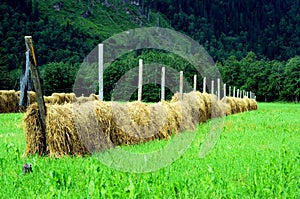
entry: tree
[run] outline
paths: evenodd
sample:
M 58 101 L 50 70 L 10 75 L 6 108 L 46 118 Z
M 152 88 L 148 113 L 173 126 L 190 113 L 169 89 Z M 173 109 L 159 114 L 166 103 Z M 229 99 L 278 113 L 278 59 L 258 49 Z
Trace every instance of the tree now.
M 10 89 L 11 84 L 10 86 L 9 70 L 7 58 L 5 55 L 3 48 L 0 48 L 0 73 L 1 71 L 0 80 L 0 90 L 5 90 Z
M 300 96 L 300 56 L 296 56 L 296 57 L 290 59 L 286 65 L 285 68 L 285 78 L 286 76 L 284 83 L 285 85 L 283 95 L 286 100 L 291 101 L 298 101 Z
M 57 63 L 54 62 L 41 66 L 41 75 L 43 83 L 44 94 L 46 95 L 50 95 L 55 92 L 65 92 L 67 93 L 72 92 L 75 79 L 76 75 L 76 68 L 72 65 L 61 62 Z

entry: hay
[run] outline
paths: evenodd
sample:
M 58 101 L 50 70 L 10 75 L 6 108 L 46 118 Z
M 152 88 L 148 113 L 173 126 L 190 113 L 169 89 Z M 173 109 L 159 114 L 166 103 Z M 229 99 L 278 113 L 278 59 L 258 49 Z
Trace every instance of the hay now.
M 29 103 L 31 104 L 36 103 L 36 93 L 33 91 L 29 91 L 29 95 L 28 93 L 29 97 Z
M 17 92 L 13 90 L 9 90 L 9 91 L 2 90 L 0 93 L 1 99 L 0 112 L 3 113 L 14 113 L 19 112 L 19 105 L 18 107 L 19 98 Z
M 179 93 L 175 94 L 170 102 L 163 101 L 158 103 L 150 104 L 139 102 L 120 103 L 114 102 L 106 102 L 98 100 L 98 96 L 94 95 L 86 97 L 75 98 L 74 94 L 55 94 L 49 97 L 44 97 L 47 107 L 46 130 L 46 150 L 47 154 L 58 157 L 66 155 L 83 155 L 114 147 L 115 146 L 142 143 L 156 139 L 169 139 L 171 136 L 184 131 L 195 129 L 196 125 L 211 118 L 220 117 L 257 108 L 256 102 L 251 99 L 242 99 L 230 97 L 218 101 L 217 96 L 204 93 L 192 92 L 183 94 L 183 99 L 179 101 Z M 27 111 L 24 119 L 26 134 L 26 154 L 41 154 L 43 145 L 40 123 L 38 116 L 37 103 L 31 105 Z M 4 100 L 0 97 L 0 102 Z M 73 103 L 65 103 L 73 101 Z
M 6 109 L 6 101 L 4 97 L 5 96 L 0 95 L 0 113 L 5 113 Z
M 226 109 L 225 104 L 224 104 L 220 101 L 218 99 L 216 95 L 211 94 L 210 97 L 211 95 L 211 118 L 213 118 L 222 117 L 226 115 Z
M 250 110 L 257 110 L 258 107 L 257 104 L 256 100 L 253 99 L 249 99 L 250 106 Z
M 225 112 L 226 116 L 231 115 L 232 113 L 232 105 L 236 106 L 235 105 L 235 103 L 234 105 L 232 99 L 228 98 L 230 97 L 223 97 L 221 101 L 223 103 L 223 107 L 225 104 Z
M 25 116 L 23 120 L 24 125 L 26 134 L 26 146 L 25 153 L 26 155 L 35 154 L 43 155 L 45 147 L 45 143 L 42 132 L 41 123 L 40 119 L 39 118 L 38 107 L 37 103 L 35 103 L 30 106 L 29 107 Z

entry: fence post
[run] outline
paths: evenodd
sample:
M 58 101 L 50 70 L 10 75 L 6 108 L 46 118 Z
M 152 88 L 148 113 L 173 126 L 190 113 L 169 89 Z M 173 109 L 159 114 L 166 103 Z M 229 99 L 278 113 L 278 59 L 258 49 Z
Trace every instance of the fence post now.
M 229 86 L 229 97 L 231 97 L 231 86 Z
M 98 70 L 99 74 L 99 99 L 102 100 L 103 100 L 103 44 L 98 44 L 98 66 L 99 72 Z
M 143 60 L 141 59 L 139 59 L 139 73 L 138 88 L 138 101 L 141 101 L 142 99 L 142 91 L 143 75 Z
M 197 88 L 197 75 L 194 75 L 194 92 L 196 92 Z
M 180 89 L 179 87 L 180 93 L 180 100 L 184 99 L 183 98 L 183 71 L 180 71 Z
M 226 84 L 223 85 L 224 93 L 224 99 L 226 99 Z
M 211 94 L 214 94 L 214 80 L 212 80 L 211 83 Z
M 218 77 L 217 81 L 217 85 L 218 89 L 217 87 L 218 91 L 217 89 L 218 100 L 220 100 L 220 94 L 221 96 L 220 89 L 220 80 Z
M 206 77 L 204 77 L 203 80 L 203 93 L 207 92 L 206 91 Z
M 233 91 L 233 97 L 236 97 L 236 88 L 234 86 Z
M 237 98 L 239 98 L 239 89 L 237 89 Z
M 161 101 L 164 101 L 165 99 L 165 67 L 162 67 L 162 71 L 161 82 Z

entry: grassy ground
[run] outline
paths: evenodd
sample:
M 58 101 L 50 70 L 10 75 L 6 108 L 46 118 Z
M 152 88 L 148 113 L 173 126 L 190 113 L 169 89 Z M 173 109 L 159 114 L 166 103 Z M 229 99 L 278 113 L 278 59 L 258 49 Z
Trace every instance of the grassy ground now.
M 0 188 L 0 198 L 48 198 L 52 197 L 83 198 L 183 198 L 300 198 L 300 125 L 299 120 L 300 104 L 259 103 L 259 110 L 230 116 L 224 120 L 224 130 L 215 148 L 204 158 L 199 158 L 200 147 L 210 126 L 210 122 L 198 126 L 195 139 L 185 153 L 176 161 L 172 165 L 151 173 L 138 174 L 123 172 L 108 168 L 99 162 L 95 157 L 73 158 L 67 157 L 60 159 L 33 156 L 26 158 L 22 158 L 25 146 L 25 137 L 22 127 L 22 114 L 0 114 Z M 139 146 L 125 147 L 126 150 L 137 151 L 150 151 L 166 145 L 166 141 L 155 141 Z M 33 174 L 22 174 L 22 165 L 26 162 L 33 164 Z

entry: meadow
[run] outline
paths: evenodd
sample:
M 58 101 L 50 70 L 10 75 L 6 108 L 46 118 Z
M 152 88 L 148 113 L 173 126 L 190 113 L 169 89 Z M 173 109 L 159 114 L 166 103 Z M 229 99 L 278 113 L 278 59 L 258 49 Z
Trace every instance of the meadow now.
M 215 147 L 203 158 L 199 157 L 200 148 L 210 127 L 211 121 L 198 125 L 196 131 L 185 133 L 195 135 L 195 138 L 183 155 L 171 165 L 156 171 L 147 173 L 134 173 L 119 171 L 103 165 L 95 156 L 54 158 L 33 156 L 24 157 L 26 137 L 23 128 L 22 119 L 24 115 L 19 113 L 9 114 L 0 114 L 0 188 L 0 198 L 119 198 L 300 198 L 300 104 L 266 103 L 258 103 L 258 110 L 231 115 L 225 118 L 223 131 Z M 167 146 L 170 141 L 159 140 L 139 145 L 121 147 L 125 150 L 136 152 L 144 152 L 156 150 Z M 28 174 L 22 173 L 22 165 L 27 162 L 31 163 L 34 171 Z

